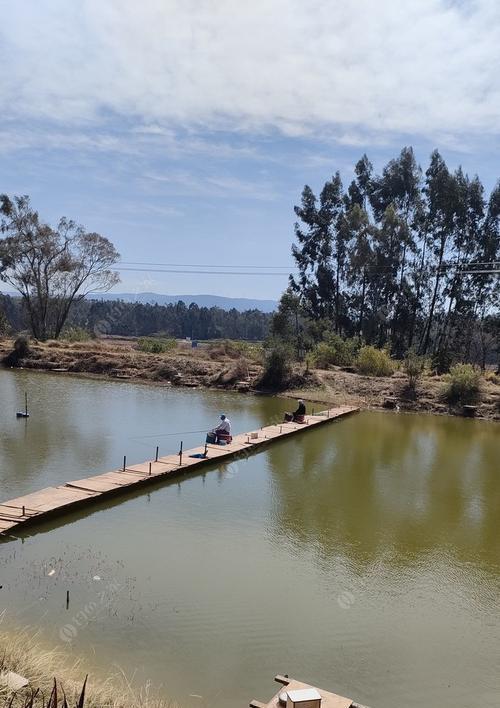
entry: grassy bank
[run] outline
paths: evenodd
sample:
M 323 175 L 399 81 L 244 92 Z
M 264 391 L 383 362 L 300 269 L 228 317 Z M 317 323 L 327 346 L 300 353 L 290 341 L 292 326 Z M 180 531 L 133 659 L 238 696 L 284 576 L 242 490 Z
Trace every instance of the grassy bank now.
M 111 379 L 122 379 L 158 385 L 229 389 L 252 392 L 259 389 L 259 380 L 262 374 L 262 351 L 259 346 L 240 342 L 220 342 L 204 343 L 194 350 L 187 341 L 165 346 L 165 350 L 158 353 L 141 344 L 140 340 L 114 339 L 93 339 L 81 342 L 55 341 L 30 344 L 30 354 L 19 360 L 18 365 L 27 368 Z M 442 397 L 447 377 L 424 373 L 413 391 L 409 390 L 407 377 L 396 362 L 396 370 L 392 376 L 368 376 L 338 367 L 305 369 L 303 364 L 295 364 L 288 389 L 279 393 L 287 397 L 299 397 L 322 404 L 346 404 L 375 409 L 382 409 L 391 406 L 410 411 L 426 411 L 440 414 L 461 415 L 464 407 L 459 403 L 449 403 Z M 480 394 L 477 403 L 477 418 L 500 420 L 500 387 L 498 378 L 491 372 L 481 378 Z M 0 343 L 0 360 L 13 351 L 13 339 L 2 339 Z
M 30 685 L 15 692 L 0 684 L 0 704 L 14 708 L 29 706 L 40 708 L 46 706 L 56 678 L 58 698 L 57 706 L 63 706 L 63 698 L 66 697 L 69 708 L 78 705 L 87 672 L 84 662 L 80 660 L 72 660 L 68 653 L 59 649 L 49 649 L 44 645 L 40 636 L 29 629 L 9 630 L 0 624 L 0 674 L 11 671 L 27 679 Z M 105 681 L 99 681 L 89 676 L 85 690 L 84 708 L 177 708 L 177 704 L 171 703 L 161 698 L 147 686 L 139 691 L 134 690 L 124 675 L 118 672 Z M 29 701 L 35 692 L 36 694 L 33 704 Z M 49 708 L 57 708 L 54 703 Z

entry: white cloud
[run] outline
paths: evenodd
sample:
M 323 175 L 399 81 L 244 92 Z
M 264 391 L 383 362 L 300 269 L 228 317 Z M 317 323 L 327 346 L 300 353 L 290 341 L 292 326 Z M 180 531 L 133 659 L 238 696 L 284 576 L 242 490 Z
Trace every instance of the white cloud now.
M 170 171 L 163 173 L 146 173 L 141 180 L 144 187 L 148 190 L 148 181 L 153 187 L 153 192 L 163 194 L 229 198 L 233 196 L 262 201 L 270 201 L 276 197 L 273 186 L 269 181 L 256 182 L 237 178 L 231 175 L 227 175 L 194 173 L 184 170 Z
M 338 136 L 343 143 L 354 144 L 365 134 L 385 136 L 393 132 L 433 139 L 439 136 L 498 135 L 500 129 L 500 4 L 495 0 L 478 0 L 460 3 L 447 0 L 257 0 L 84 0 L 74 3 L 63 0 L 1 0 L 0 105 L 3 115 L 15 120 L 46 120 L 80 126 L 111 123 L 114 113 L 138 122 L 146 135 L 171 137 L 170 126 L 193 130 L 218 128 L 258 132 L 276 128 L 289 136 L 316 134 Z

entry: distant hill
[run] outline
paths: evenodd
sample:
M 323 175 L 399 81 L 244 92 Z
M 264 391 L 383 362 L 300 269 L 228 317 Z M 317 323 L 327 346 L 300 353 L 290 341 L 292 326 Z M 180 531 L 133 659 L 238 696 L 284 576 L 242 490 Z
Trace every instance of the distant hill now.
M 252 309 L 256 309 L 268 313 L 274 311 L 277 307 L 277 302 L 273 300 L 238 298 L 234 298 L 203 294 L 197 295 L 170 295 L 145 292 L 141 293 L 97 293 L 88 297 L 97 300 L 122 300 L 126 302 L 138 302 L 144 304 L 157 304 L 161 305 L 174 304 L 181 300 L 188 306 L 192 303 L 196 304 L 200 307 L 218 307 L 225 310 L 235 309 L 241 312 Z

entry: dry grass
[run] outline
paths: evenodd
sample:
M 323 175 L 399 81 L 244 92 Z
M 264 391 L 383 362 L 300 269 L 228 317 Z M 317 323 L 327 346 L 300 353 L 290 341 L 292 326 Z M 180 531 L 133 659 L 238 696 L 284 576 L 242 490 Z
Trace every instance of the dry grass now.
M 14 694 L 5 687 L 0 686 L 0 705 L 18 708 L 25 705 L 26 699 L 39 688 L 38 701 L 34 703 L 34 708 L 41 706 L 48 701 L 56 677 L 60 695 L 64 691 L 69 705 L 76 705 L 87 673 L 81 660 L 71 660 L 64 651 L 44 647 L 39 634 L 27 629 L 22 629 L 14 633 L 0 626 L 0 671 L 14 671 L 29 680 L 30 686 Z M 85 695 L 85 708 L 178 708 L 177 704 L 163 700 L 149 685 L 138 691 L 133 689 L 129 681 L 123 673 L 118 672 L 102 683 L 89 677 Z

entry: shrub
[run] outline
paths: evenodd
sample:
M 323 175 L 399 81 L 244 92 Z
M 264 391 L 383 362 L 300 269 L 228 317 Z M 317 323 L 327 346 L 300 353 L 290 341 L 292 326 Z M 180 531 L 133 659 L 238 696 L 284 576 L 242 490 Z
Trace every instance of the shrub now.
M 393 364 L 386 350 L 378 349 L 372 346 L 363 346 L 360 350 L 357 358 L 356 365 L 359 372 L 366 375 L 382 377 L 383 376 L 391 376 L 394 370 Z
M 91 338 L 89 332 L 83 328 L 75 326 L 70 326 L 63 331 L 61 338 L 69 342 L 81 342 L 89 340 Z
M 467 404 L 475 403 L 479 399 L 481 375 L 479 370 L 475 368 L 470 364 L 455 364 L 450 370 L 447 383 L 444 389 L 444 396 L 449 402 Z
M 262 344 L 238 340 L 231 340 L 227 339 L 210 343 L 207 348 L 209 357 L 213 360 L 218 360 L 225 357 L 233 359 L 238 359 L 242 356 L 257 362 L 261 363 L 263 359 L 263 349 Z
M 500 380 L 499 373 L 492 370 L 487 370 L 484 374 L 484 376 L 485 380 L 496 385 L 500 385 Z
M 425 360 L 423 357 L 417 355 L 414 350 L 407 351 L 407 353 L 403 363 L 403 368 L 408 378 L 408 385 L 411 390 L 415 390 L 417 382 L 424 372 Z
M 312 360 L 315 365 L 320 368 L 326 368 L 330 365 L 345 366 L 351 365 L 355 359 L 360 347 L 360 342 L 358 338 L 344 339 L 336 334 L 328 333 L 323 341 L 317 344 L 312 352 Z
M 21 365 L 22 361 L 30 356 L 31 352 L 29 344 L 29 339 L 25 336 L 19 336 L 15 341 L 13 350 L 0 361 L 7 367 L 17 367 Z
M 0 306 L 0 337 L 6 336 L 10 333 L 11 329 L 10 325 L 5 314 L 1 308 Z
M 441 375 L 449 372 L 452 363 L 452 359 L 451 355 L 448 351 L 443 349 L 439 349 L 432 355 L 431 359 L 431 363 L 432 369 Z
M 325 342 L 319 342 L 314 348 L 308 361 L 311 361 L 312 365 L 319 368 L 326 369 L 329 365 L 334 363 L 335 356 L 332 347 Z
M 18 358 L 22 358 L 27 357 L 30 353 L 29 338 L 25 336 L 19 336 L 14 343 L 14 351 Z
M 264 364 L 264 370 L 259 383 L 262 387 L 274 390 L 284 389 L 290 380 L 291 372 L 292 352 L 286 344 L 279 342 L 274 342 L 266 349 Z
M 214 383 L 225 384 L 223 385 L 233 384 L 239 381 L 248 379 L 249 374 L 248 365 L 244 357 L 240 357 L 239 359 L 230 364 L 228 368 L 221 372 L 215 379 Z
M 149 337 L 143 337 L 138 339 L 137 347 L 141 352 L 156 354 L 164 353 L 172 350 L 176 348 L 177 344 L 176 339 L 169 339 Z

